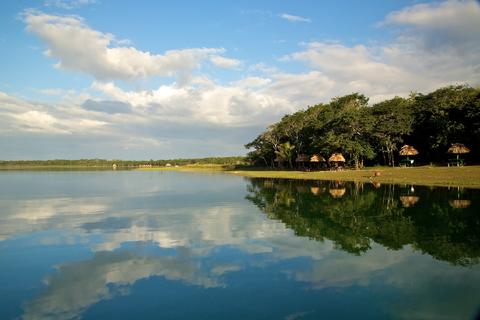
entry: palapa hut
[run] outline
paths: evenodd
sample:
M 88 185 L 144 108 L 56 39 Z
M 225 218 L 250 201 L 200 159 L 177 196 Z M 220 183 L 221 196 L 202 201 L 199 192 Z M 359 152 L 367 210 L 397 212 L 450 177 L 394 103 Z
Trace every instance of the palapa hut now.
M 405 196 L 400 196 L 399 198 L 403 206 L 407 208 L 412 206 L 418 202 L 420 198 L 417 196 L 407 195 Z
M 295 160 L 296 163 L 298 167 L 303 168 L 305 168 L 305 164 L 309 162 L 309 158 L 308 155 L 304 154 L 299 154 Z
M 408 166 L 409 165 L 413 165 L 414 160 L 413 159 L 409 159 L 409 156 L 414 156 L 420 153 L 412 146 L 409 145 L 405 145 L 400 149 L 399 154 L 399 155 L 404 156 L 407 158 L 401 161 L 400 160 L 400 164 L 404 164 Z
M 346 161 L 344 157 L 341 153 L 333 153 L 328 160 L 328 162 L 332 165 L 333 163 L 334 168 L 337 169 L 341 168 L 341 167 L 345 162 Z
M 450 200 L 449 203 L 452 208 L 459 209 L 463 209 L 467 208 L 471 205 L 471 201 L 469 200 L 465 200 L 457 199 L 455 200 Z
M 346 188 L 336 189 L 331 188 L 329 191 L 330 195 L 334 198 L 339 198 L 343 196 L 346 192 Z
M 460 158 L 459 155 L 468 153 L 471 151 L 466 146 L 460 143 L 455 143 L 450 146 L 450 147 L 447 152 L 451 154 L 455 154 L 456 155 L 456 159 L 452 159 L 448 161 L 448 165 L 449 167 L 451 163 L 452 164 L 459 166 L 463 165 L 463 159 Z
M 320 168 L 321 164 L 326 162 L 325 157 L 324 159 L 321 155 L 315 154 L 311 156 L 310 159 L 309 158 L 312 167 Z
M 112 169 L 115 170 L 117 169 L 117 165 L 115 162 L 112 166 Z

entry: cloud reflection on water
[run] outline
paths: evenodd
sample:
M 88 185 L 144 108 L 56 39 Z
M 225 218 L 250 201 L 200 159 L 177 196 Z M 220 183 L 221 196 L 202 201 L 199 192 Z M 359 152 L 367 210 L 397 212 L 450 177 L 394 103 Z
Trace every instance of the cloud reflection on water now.
M 72 248 L 87 247 L 92 253 L 92 257 L 77 261 L 65 261 L 59 264 L 54 273 L 44 277 L 44 288 L 36 297 L 25 304 L 25 319 L 37 319 L 46 317 L 63 318 L 76 318 L 96 303 L 123 295 L 128 295 L 133 285 L 140 280 L 157 277 L 203 288 L 228 288 L 230 284 L 228 276 L 254 268 L 269 268 L 280 264 L 282 274 L 304 287 L 316 291 L 332 288 L 342 291 L 354 287 L 363 287 L 381 291 L 388 287 L 402 296 L 418 297 L 417 301 L 401 299 L 390 306 L 397 318 L 435 318 L 453 315 L 469 316 L 475 303 L 472 299 L 480 290 L 471 283 L 480 283 L 480 269 L 476 266 L 461 268 L 437 261 L 410 245 L 391 248 L 371 239 L 377 234 L 367 232 L 368 249 L 356 255 L 344 251 L 335 241 L 352 241 L 344 227 L 325 224 L 333 233 L 323 233 L 313 240 L 315 225 L 308 224 L 322 218 L 322 214 L 299 210 L 304 199 L 295 193 L 304 190 L 313 199 L 340 217 L 342 222 L 348 221 L 351 208 L 363 210 L 373 203 L 375 198 L 369 193 L 358 203 L 351 203 L 351 193 L 348 188 L 343 198 L 333 198 L 327 193 L 313 195 L 308 188 L 294 187 L 290 190 L 275 184 L 269 190 L 275 190 L 274 203 L 265 203 L 274 211 L 263 214 L 245 199 L 245 184 L 236 178 L 234 187 L 229 184 L 229 193 L 236 196 L 228 198 L 211 190 L 192 200 L 198 189 L 190 186 L 175 188 L 174 200 L 171 200 L 173 191 L 164 185 L 156 191 L 145 192 L 137 187 L 146 176 L 132 176 L 133 184 L 121 184 L 115 192 L 61 197 L 48 196 L 30 199 L 24 195 L 20 199 L 0 200 L 0 243 L 15 245 L 15 239 L 30 239 L 40 252 L 43 247 L 68 243 Z M 255 259 L 218 259 L 219 252 L 223 248 Z M 393 222 L 408 222 L 408 229 L 398 229 L 411 233 L 416 231 L 410 220 L 401 219 L 404 208 L 392 212 Z M 303 258 L 301 267 L 281 263 Z M 357 211 L 358 226 L 367 223 Z M 110 183 L 115 184 L 117 176 L 110 176 Z M 148 182 L 151 190 L 155 190 L 154 182 Z M 434 305 L 436 301 L 442 301 L 441 308 Z M 312 222 L 305 218 L 314 213 Z M 190 198 L 183 203 L 176 200 Z M 220 182 L 215 188 L 222 190 Z

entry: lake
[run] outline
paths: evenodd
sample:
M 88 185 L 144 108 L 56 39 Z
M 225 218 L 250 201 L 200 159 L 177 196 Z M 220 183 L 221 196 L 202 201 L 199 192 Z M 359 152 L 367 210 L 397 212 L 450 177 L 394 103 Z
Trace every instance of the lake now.
M 480 310 L 480 194 L 478 190 L 356 183 L 250 179 L 223 174 L 207 174 L 154 171 L 43 172 L 0 172 L 0 319 L 287 319 L 474 319 Z

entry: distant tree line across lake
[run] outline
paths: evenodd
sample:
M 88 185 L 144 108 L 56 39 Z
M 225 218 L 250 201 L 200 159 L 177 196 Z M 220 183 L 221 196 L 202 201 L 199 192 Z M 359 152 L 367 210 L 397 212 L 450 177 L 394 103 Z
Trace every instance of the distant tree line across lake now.
M 237 156 L 231 157 L 210 157 L 206 158 L 184 159 L 154 160 L 137 161 L 135 160 L 122 160 L 90 159 L 68 160 L 63 159 L 45 160 L 22 160 L 0 161 L 0 167 L 36 167 L 41 166 L 52 167 L 56 166 L 63 167 L 86 167 L 111 168 L 114 164 L 119 168 L 133 168 L 143 166 L 155 166 L 177 165 L 181 166 L 188 165 L 205 165 L 209 164 L 228 165 L 238 165 L 244 163 L 245 157 Z
M 413 145 L 420 152 L 416 157 L 416 163 L 445 163 L 449 157 L 447 150 L 454 143 L 462 143 L 471 150 L 467 158 L 467 163 L 480 163 L 480 88 L 464 85 L 444 87 L 428 94 L 412 93 L 408 98 L 396 97 L 369 106 L 367 97 L 359 92 L 332 99 L 330 103 L 311 106 L 306 109 L 285 116 L 278 122 L 271 125 L 253 141 L 244 146 L 250 150 L 247 157 L 250 163 L 259 166 L 275 166 L 275 159 L 285 162 L 291 168 L 297 156 L 319 154 L 327 158 L 333 153 L 341 152 L 351 166 L 360 167 L 364 165 L 396 165 L 399 159 L 398 151 L 403 144 Z

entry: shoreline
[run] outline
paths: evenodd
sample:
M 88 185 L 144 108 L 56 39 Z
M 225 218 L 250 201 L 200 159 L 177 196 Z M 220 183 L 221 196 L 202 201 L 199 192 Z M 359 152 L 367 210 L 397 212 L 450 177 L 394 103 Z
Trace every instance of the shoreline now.
M 118 171 L 172 171 L 206 173 L 220 173 L 253 178 L 291 179 L 310 180 L 334 180 L 373 183 L 400 184 L 445 187 L 460 187 L 465 188 L 480 189 L 480 165 L 475 166 L 455 167 L 434 167 L 430 166 L 414 167 L 404 168 L 406 167 L 369 167 L 358 170 L 328 171 L 296 171 L 276 170 L 260 168 L 249 168 L 247 167 L 237 168 L 227 165 L 186 165 L 188 166 L 172 167 L 132 168 L 118 168 Z M 57 166 L 12 166 L 0 167 L 0 172 L 25 171 L 113 171 L 112 168 L 101 166 Z M 375 176 L 374 172 L 378 172 L 380 176 Z
M 262 169 L 227 169 L 220 167 L 192 167 L 164 168 L 148 168 L 134 169 L 137 171 L 169 171 L 192 172 L 218 172 L 246 177 L 255 178 L 291 179 L 310 180 L 334 180 L 371 183 L 402 184 L 425 186 L 448 187 L 460 187 L 465 188 L 480 189 L 480 166 L 450 167 L 434 167 L 428 166 L 403 168 L 405 167 L 370 167 L 358 170 L 328 171 L 286 171 Z M 379 172 L 380 176 L 375 176 L 373 172 Z

